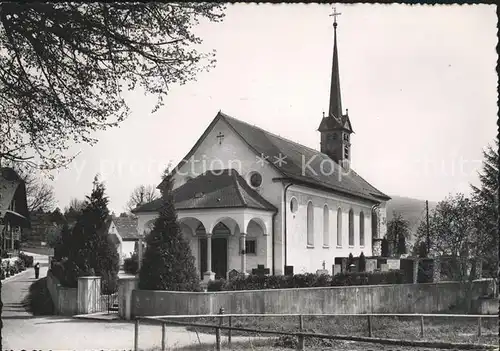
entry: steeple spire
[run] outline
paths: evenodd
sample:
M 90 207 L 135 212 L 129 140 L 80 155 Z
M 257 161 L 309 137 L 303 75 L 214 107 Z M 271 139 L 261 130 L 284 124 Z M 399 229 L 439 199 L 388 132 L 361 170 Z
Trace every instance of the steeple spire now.
M 334 12 L 329 15 L 334 17 L 334 21 L 333 25 L 334 29 L 334 38 L 333 59 L 332 64 L 331 83 L 330 96 L 329 113 L 328 117 L 334 116 L 340 120 L 342 119 L 342 115 L 341 92 L 340 88 L 339 65 L 338 60 L 337 37 L 336 31 L 337 29 L 337 16 L 341 15 L 341 13 L 336 12 L 336 8 L 334 8 Z

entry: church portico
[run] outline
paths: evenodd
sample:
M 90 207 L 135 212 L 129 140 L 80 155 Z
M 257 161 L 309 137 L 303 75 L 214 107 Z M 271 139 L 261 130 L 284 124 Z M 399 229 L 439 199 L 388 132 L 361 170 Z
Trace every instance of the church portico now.
M 178 219 L 184 236 L 189 240 L 192 252 L 201 278 L 206 281 L 212 279 L 227 278 L 227 273 L 234 269 L 240 272 L 248 273 L 260 263 L 270 268 L 272 261 L 271 247 L 272 243 L 268 228 L 272 228 L 272 213 L 245 208 L 238 209 L 210 210 L 210 209 L 198 211 L 182 210 L 178 211 Z

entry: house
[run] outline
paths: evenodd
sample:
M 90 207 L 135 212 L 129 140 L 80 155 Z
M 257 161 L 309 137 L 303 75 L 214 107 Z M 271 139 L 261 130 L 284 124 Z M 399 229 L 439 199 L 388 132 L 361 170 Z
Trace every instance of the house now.
M 335 257 L 346 257 L 351 253 L 356 256 L 363 252 L 365 256 L 380 254 L 380 239 L 386 234 L 386 204 L 390 198 L 370 184 L 350 167 L 352 126 L 350 116 L 342 109 L 337 46 L 337 23 L 335 22 L 329 110 L 329 115 L 318 118 L 320 135 L 319 150 L 310 148 L 234 118 L 220 111 L 186 156 L 173 171 L 175 204 L 181 229 L 190 244 L 200 276 L 205 281 L 216 278 L 226 278 L 229 271 L 234 269 L 248 274 L 259 265 L 264 265 L 273 274 L 284 274 L 286 269 L 295 273 L 314 272 L 324 267 L 331 272 Z M 158 213 L 161 199 L 137 207 L 133 212 L 138 218 L 138 233 L 148 232 Z
M 14 169 L 8 167 L 4 167 L 0 169 L 0 220 L 1 246 L 2 252 L 18 250 L 22 231 L 30 227 L 29 213 L 27 206 L 25 182 L 23 180 Z
M 108 235 L 110 235 L 111 240 L 117 247 L 120 258 L 120 265 L 123 264 L 123 260 L 133 254 L 140 237 L 137 230 L 138 226 L 137 222 L 137 218 L 129 217 L 111 217 L 108 221 L 107 225 L 108 227 Z

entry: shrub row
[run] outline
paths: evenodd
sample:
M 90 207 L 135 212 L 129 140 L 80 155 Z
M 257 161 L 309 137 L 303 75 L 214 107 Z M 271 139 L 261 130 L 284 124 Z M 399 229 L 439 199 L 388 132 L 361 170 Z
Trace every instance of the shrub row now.
M 17 258 L 19 259 L 15 260 L 11 265 L 11 261 L 9 260 L 2 261 L 2 263 L 0 267 L 0 279 L 4 279 L 7 277 L 12 276 L 16 274 L 25 270 L 26 270 L 26 266 L 25 265 L 24 260 Z
M 393 284 L 401 284 L 406 283 L 402 270 L 392 270 L 387 272 L 377 272 L 369 273 L 365 272 L 351 273 L 340 273 L 334 276 L 325 274 L 319 275 L 312 273 L 302 274 L 298 274 L 291 276 L 266 276 L 252 275 L 246 276 L 240 275 L 228 281 L 222 279 L 210 281 L 207 287 L 207 291 L 225 291 L 248 290 L 277 289 L 320 287 L 343 286 L 368 285 Z

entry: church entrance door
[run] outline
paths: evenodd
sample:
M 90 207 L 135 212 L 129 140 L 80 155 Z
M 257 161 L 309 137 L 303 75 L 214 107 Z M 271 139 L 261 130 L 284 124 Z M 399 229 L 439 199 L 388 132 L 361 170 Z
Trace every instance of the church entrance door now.
M 220 278 L 226 279 L 227 265 L 227 238 L 212 238 L 212 270 L 215 274 L 216 279 L 222 279 Z

